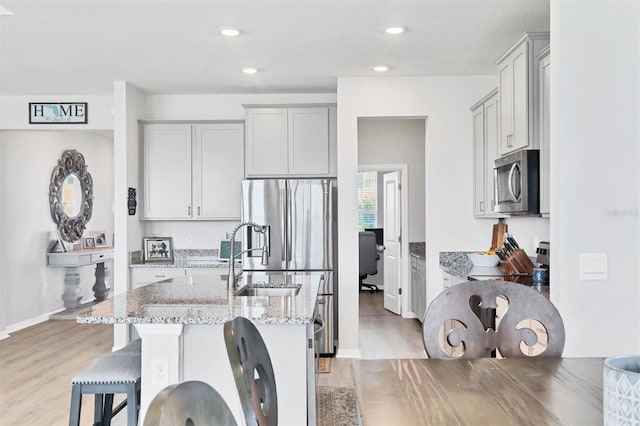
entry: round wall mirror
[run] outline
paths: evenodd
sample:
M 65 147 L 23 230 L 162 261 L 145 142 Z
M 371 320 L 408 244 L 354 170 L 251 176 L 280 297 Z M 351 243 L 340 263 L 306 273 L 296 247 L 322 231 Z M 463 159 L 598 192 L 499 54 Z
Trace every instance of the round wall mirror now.
M 74 242 L 80 239 L 92 214 L 93 194 L 93 184 L 91 175 L 87 171 L 84 156 L 76 150 L 68 150 L 63 152 L 62 157 L 58 161 L 58 165 L 53 169 L 49 191 L 50 208 L 52 218 L 57 225 L 58 231 L 63 241 Z

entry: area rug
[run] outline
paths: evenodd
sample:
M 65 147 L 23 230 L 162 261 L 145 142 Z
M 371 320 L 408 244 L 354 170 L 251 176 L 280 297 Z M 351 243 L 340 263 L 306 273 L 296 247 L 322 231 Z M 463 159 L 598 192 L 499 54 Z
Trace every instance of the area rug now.
M 318 417 L 317 422 L 318 426 L 356 426 L 360 424 L 358 415 L 357 402 L 354 389 L 345 387 L 317 387 L 317 409 Z
M 330 364 L 331 358 L 319 358 L 318 361 L 318 373 L 329 373 L 330 371 Z

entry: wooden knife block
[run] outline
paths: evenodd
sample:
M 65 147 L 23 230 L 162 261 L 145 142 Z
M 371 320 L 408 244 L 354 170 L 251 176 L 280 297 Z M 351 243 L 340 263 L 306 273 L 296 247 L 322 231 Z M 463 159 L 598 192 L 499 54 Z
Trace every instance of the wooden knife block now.
M 506 261 L 502 261 L 503 270 L 508 274 L 532 274 L 533 268 L 534 270 L 534 265 L 526 253 L 523 249 L 516 249 L 509 257 Z
M 497 248 L 503 247 L 505 236 L 508 230 L 508 225 L 504 223 L 504 219 L 499 217 L 498 223 L 493 225 L 492 240 L 490 248 L 494 250 Z

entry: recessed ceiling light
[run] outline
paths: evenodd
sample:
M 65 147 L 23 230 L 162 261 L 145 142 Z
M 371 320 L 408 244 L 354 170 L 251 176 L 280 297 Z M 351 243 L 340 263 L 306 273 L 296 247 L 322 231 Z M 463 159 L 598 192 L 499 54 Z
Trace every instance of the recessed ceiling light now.
M 220 34 L 227 37 L 234 37 L 239 35 L 240 33 L 240 31 L 238 29 L 230 27 L 220 28 Z
M 392 26 L 387 28 L 386 27 L 385 31 L 387 34 L 394 35 L 402 34 L 405 30 L 405 27 L 401 26 Z
M 248 74 L 253 74 L 257 73 L 258 70 L 256 68 L 248 67 L 244 67 L 242 70 L 243 73 Z
M 384 72 L 388 71 L 389 67 L 384 65 L 379 65 L 372 67 L 372 69 L 377 72 Z
M 15 14 L 11 11 L 0 5 L 0 15 L 13 15 Z

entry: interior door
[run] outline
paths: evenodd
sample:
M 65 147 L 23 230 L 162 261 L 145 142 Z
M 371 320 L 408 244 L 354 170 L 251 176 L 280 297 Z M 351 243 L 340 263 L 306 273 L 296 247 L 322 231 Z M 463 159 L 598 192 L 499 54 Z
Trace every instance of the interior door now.
M 399 172 L 391 172 L 383 175 L 383 180 L 384 184 L 383 188 L 384 224 L 384 299 L 384 308 L 398 315 L 401 313 L 401 299 L 399 294 L 401 286 L 401 209 L 400 176 Z

